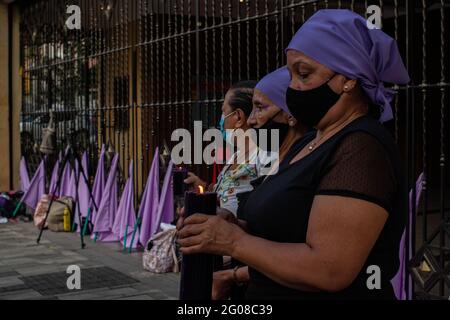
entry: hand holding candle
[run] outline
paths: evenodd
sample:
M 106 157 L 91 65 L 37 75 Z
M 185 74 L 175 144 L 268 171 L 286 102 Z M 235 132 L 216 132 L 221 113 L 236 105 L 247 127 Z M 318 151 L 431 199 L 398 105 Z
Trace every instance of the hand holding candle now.
M 196 255 L 183 256 L 181 276 L 180 293 L 180 300 L 211 300 L 212 281 L 212 277 L 214 270 L 214 256 L 206 254 L 194 254 Z M 186 192 L 185 199 L 184 218 L 188 218 L 194 214 L 200 212 L 209 215 L 215 215 L 217 203 L 217 193 L 205 193 L 201 186 L 199 192 Z
M 186 185 L 190 185 L 190 189 L 194 191 L 198 191 L 200 186 L 201 187 L 205 189 L 206 192 L 207 183 L 198 177 L 198 176 L 191 172 L 189 172 L 187 173 L 187 177 L 184 181 L 184 182 Z
M 180 290 L 180 299 L 185 300 L 211 300 L 212 276 L 214 270 L 214 266 L 219 266 L 218 261 L 219 259 L 222 266 L 222 256 L 227 255 L 232 256 L 239 243 L 246 234 L 238 225 L 229 222 L 215 214 L 216 194 L 212 193 L 199 193 L 191 192 L 186 194 L 186 206 L 184 214 L 177 225 L 178 233 L 178 243 L 183 254 L 183 259 Z

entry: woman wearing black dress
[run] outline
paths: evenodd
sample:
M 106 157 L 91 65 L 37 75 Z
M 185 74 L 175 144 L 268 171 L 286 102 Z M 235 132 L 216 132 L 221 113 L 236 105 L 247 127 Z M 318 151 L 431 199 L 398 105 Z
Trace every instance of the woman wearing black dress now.
M 401 84 L 410 81 L 401 59 L 395 41 L 380 30 L 369 29 L 363 18 L 348 10 L 320 10 L 301 27 L 286 50 L 288 65 L 292 78 L 287 94 L 287 104 L 293 116 L 318 130 L 304 139 L 300 151 L 290 154 L 289 165 L 283 167 L 276 175 L 268 177 L 250 196 L 244 208 L 247 222 L 246 230 L 219 217 L 210 217 L 198 214 L 179 222 L 179 241 L 183 254 L 205 252 L 232 256 L 250 267 L 250 281 L 246 296 L 249 299 L 395 299 L 390 281 L 399 267 L 398 254 L 400 238 L 404 227 L 406 212 L 402 173 L 395 144 L 392 138 L 380 123 L 392 119 L 390 104 L 393 93 L 384 87 L 384 82 Z

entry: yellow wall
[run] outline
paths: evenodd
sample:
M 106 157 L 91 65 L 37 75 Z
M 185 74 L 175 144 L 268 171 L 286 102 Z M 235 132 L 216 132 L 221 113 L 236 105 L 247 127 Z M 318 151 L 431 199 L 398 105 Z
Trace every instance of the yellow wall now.
M 8 119 L 9 115 L 8 108 L 9 102 L 8 87 L 9 89 L 8 78 L 8 7 L 4 4 L 0 4 L 0 144 L 1 148 L 0 159 L 0 190 L 9 190 L 10 169 L 9 166 L 9 123 Z
M 13 174 L 14 189 L 18 189 L 20 187 L 19 182 L 19 164 L 21 152 L 20 147 L 20 116 L 22 101 L 22 78 L 20 72 L 20 14 L 18 6 L 14 6 L 13 15 L 12 47 L 13 57 L 12 61 L 13 65 L 12 80 L 13 103 L 12 126 L 13 151 L 13 167 L 11 171 Z
M 10 137 L 9 130 L 9 78 L 8 33 L 8 6 L 5 4 L 0 4 L 0 147 L 0 191 L 10 190 L 10 176 L 13 175 L 13 188 L 17 189 L 19 185 L 19 173 L 20 143 L 19 123 L 21 100 L 21 83 L 19 71 L 19 18 L 18 10 L 14 6 L 13 33 L 13 82 L 12 87 L 13 97 L 13 113 L 11 116 L 13 127 L 12 137 Z M 13 161 L 12 167 L 10 167 L 10 154 L 12 151 Z M 13 150 L 9 149 L 9 142 L 11 138 L 13 141 L 12 145 Z

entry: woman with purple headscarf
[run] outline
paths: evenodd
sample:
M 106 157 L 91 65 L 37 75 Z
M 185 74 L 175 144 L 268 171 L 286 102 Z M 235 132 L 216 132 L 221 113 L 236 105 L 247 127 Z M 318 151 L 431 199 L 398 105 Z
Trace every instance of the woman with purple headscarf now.
M 246 296 L 250 299 L 396 299 L 390 282 L 399 267 L 398 255 L 400 239 L 404 228 L 406 211 L 402 172 L 395 142 L 381 123 L 392 119 L 391 100 L 394 93 L 385 87 L 385 83 L 404 84 L 409 82 L 409 77 L 401 58 L 395 41 L 381 30 L 369 29 L 365 19 L 349 10 L 320 10 L 309 19 L 294 36 L 286 51 L 291 83 L 286 96 L 288 107 L 293 116 L 307 125 L 316 128 L 317 132 L 310 134 L 298 151 L 288 157 L 289 165 L 281 169 L 278 174 L 270 177 L 253 192 L 246 204 L 247 231 L 220 218 L 197 215 L 187 218 L 179 232 L 179 242 L 184 254 L 203 252 L 229 255 L 249 266 L 250 281 Z
M 259 178 L 251 182 L 252 186 L 255 188 L 265 179 L 268 174 L 274 174 L 287 155 L 294 150 L 301 144 L 301 139 L 305 136 L 307 129 L 303 124 L 295 119 L 291 114 L 286 103 L 286 91 L 289 86 L 291 78 L 287 67 L 284 66 L 263 77 L 256 85 L 253 95 L 253 110 L 247 121 L 249 125 L 257 131 L 263 130 L 267 130 L 269 140 L 272 131 L 277 130 L 279 135 L 278 152 L 270 153 L 264 153 L 264 149 L 274 151 L 270 146 L 264 147 L 259 144 L 258 149 L 260 159 L 260 166 L 266 165 L 265 170 L 259 169 Z M 234 300 L 241 298 L 249 277 L 248 272 L 248 268 L 237 261 L 233 261 L 232 268 L 219 271 L 214 273 L 212 299 L 218 300 L 230 297 Z M 230 221 L 234 221 L 241 225 L 245 225 L 243 213 L 245 207 L 245 203 L 253 190 L 247 192 L 241 193 L 237 196 L 238 200 L 237 218 L 243 220 L 237 221 L 231 217 L 221 216 Z
M 290 75 L 287 66 L 283 66 L 267 75 L 260 80 L 256 86 L 253 97 L 253 109 L 252 113 L 248 119 L 248 123 L 257 131 L 266 129 L 269 132 L 274 129 L 279 131 L 279 149 L 278 160 L 281 163 L 289 151 L 305 134 L 308 130 L 306 126 L 293 117 L 286 103 L 286 91 L 290 83 Z

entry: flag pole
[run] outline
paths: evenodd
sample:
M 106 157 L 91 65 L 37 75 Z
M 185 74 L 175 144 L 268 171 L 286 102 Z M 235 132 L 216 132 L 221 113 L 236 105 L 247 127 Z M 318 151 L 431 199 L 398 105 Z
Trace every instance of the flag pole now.
M 21 208 L 21 207 L 23 203 L 21 200 L 16 207 L 13 213 L 13 218 L 15 218 L 17 214 Z
M 126 252 L 127 250 L 126 242 L 127 240 L 127 236 L 128 226 L 129 226 L 127 223 L 124 233 L 124 239 L 123 252 Z M 132 242 L 130 245 L 131 248 L 132 244 Z
M 141 217 L 139 216 L 136 221 L 133 232 L 131 243 L 129 249 L 129 253 L 133 252 L 132 251 L 132 245 L 134 242 L 135 237 L 137 230 L 138 227 L 141 223 Z
M 86 233 L 87 227 L 91 214 L 91 209 L 89 206 L 87 215 L 82 231 L 82 236 L 84 237 Z

